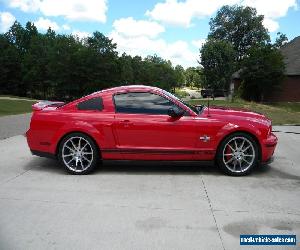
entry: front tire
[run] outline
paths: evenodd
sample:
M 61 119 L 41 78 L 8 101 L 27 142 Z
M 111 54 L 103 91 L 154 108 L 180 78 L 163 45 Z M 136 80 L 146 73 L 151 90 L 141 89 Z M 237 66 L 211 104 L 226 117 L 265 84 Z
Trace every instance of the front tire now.
M 58 158 L 60 162 L 64 167 L 66 171 L 72 174 L 79 175 L 87 174 L 94 170 L 97 165 L 99 161 L 99 155 L 98 148 L 92 139 L 88 136 L 84 134 L 80 133 L 73 133 L 66 136 L 61 142 L 59 147 Z
M 249 135 L 245 133 L 239 132 L 241 133 L 235 133 L 230 135 L 223 140 L 220 145 L 217 152 L 217 161 L 218 165 L 223 172 L 229 175 L 236 176 L 240 176 L 247 175 L 254 169 L 257 164 L 258 160 L 258 146 L 255 140 Z

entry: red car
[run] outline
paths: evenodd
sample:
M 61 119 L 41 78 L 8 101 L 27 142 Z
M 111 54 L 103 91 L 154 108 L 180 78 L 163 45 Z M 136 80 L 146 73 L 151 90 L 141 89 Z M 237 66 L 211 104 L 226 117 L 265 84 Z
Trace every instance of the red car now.
M 166 91 L 158 88 L 140 85 L 134 85 L 111 88 L 94 93 L 69 103 L 43 101 L 33 105 L 33 113 L 29 129 L 26 134 L 29 147 L 33 155 L 55 157 L 60 161 L 67 171 L 73 174 L 86 174 L 92 171 L 101 160 L 182 160 L 202 161 L 215 163 L 226 173 L 232 175 L 246 175 L 257 165 L 271 161 L 277 142 L 277 138 L 272 132 L 271 121 L 263 115 L 245 110 L 236 110 L 219 107 L 193 106 L 185 103 Z

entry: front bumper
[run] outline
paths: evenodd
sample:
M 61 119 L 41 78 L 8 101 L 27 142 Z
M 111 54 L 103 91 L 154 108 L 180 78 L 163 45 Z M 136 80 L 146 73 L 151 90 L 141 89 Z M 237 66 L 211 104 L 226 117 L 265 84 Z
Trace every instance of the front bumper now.
M 275 157 L 273 156 L 272 155 L 269 159 L 263 162 L 261 162 L 261 165 L 266 165 L 271 164 L 274 160 Z
M 272 162 L 273 160 L 273 156 L 276 146 L 278 142 L 278 139 L 275 134 L 271 133 L 268 138 L 263 141 L 262 146 L 262 157 L 261 162 L 264 164 L 268 164 Z
M 277 145 L 278 139 L 275 134 L 271 133 L 270 134 L 268 138 L 264 140 L 264 146 L 267 147 L 275 147 Z

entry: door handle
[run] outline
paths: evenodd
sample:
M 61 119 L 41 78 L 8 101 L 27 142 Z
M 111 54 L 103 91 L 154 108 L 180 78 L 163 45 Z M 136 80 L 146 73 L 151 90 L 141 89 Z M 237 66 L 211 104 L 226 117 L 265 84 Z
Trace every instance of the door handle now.
M 124 120 L 120 121 L 121 125 L 122 123 L 124 127 L 129 127 L 130 123 L 131 124 L 133 123 L 129 121 L 131 120 Z

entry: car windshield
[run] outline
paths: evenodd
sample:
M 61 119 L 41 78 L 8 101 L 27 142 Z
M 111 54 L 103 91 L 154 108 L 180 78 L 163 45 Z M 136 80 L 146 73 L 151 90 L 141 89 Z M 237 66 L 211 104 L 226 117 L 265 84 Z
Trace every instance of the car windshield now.
M 197 114 L 200 114 L 202 111 L 204 106 L 201 106 L 197 107 L 193 105 L 187 103 L 182 100 L 176 96 L 172 94 L 167 91 L 163 90 L 163 93 L 170 97 L 175 99 L 179 101 L 184 104 L 184 105 L 188 107 Z

